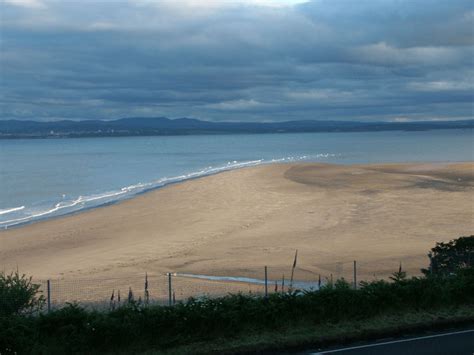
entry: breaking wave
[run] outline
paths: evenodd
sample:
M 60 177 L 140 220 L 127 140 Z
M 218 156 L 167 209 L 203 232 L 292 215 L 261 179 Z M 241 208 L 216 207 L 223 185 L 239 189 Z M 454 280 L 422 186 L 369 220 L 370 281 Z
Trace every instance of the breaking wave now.
M 139 183 L 127 186 L 117 190 L 86 196 L 80 196 L 73 200 L 57 202 L 53 206 L 38 208 L 28 208 L 24 206 L 0 210 L 0 215 L 8 215 L 8 219 L 2 220 L 0 216 L 0 227 L 6 229 L 10 227 L 19 225 L 42 219 L 66 214 L 115 202 L 123 199 L 132 197 L 140 193 L 174 183 L 214 174 L 225 171 L 258 165 L 267 164 L 289 162 L 335 157 L 335 154 L 319 154 L 310 156 L 291 156 L 270 160 L 261 159 L 245 161 L 230 161 L 225 164 L 216 167 L 210 166 L 197 171 L 172 177 L 165 177 L 146 183 Z
M 19 206 L 21 207 L 17 207 L 6 209 L 0 210 L 0 215 L 2 215 L 18 211 L 22 210 L 26 207 L 24 206 Z

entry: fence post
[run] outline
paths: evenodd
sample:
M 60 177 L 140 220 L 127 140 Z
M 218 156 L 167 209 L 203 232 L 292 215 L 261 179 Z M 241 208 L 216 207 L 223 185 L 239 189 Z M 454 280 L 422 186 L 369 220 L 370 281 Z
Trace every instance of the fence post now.
M 169 299 L 169 306 L 172 306 L 172 278 L 171 273 L 168 273 L 168 283 Z
M 354 289 L 357 289 L 357 269 L 356 260 L 354 260 L 353 265 L 353 272 L 354 276 L 353 274 L 354 285 Z
M 268 285 L 267 270 L 267 266 L 264 267 L 265 279 L 265 297 L 269 296 L 268 295 Z
M 50 281 L 48 278 L 47 283 L 47 306 L 48 314 L 51 310 L 51 292 Z

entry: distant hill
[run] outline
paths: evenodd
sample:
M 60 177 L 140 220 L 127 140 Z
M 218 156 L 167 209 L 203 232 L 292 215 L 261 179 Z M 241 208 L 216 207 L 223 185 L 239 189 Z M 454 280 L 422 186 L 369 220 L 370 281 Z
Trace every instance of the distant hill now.
M 276 122 L 214 122 L 188 118 L 170 119 L 163 117 L 150 118 L 134 117 L 109 121 L 95 120 L 72 121 L 68 120 L 47 122 L 14 120 L 0 120 L 0 139 L 28 138 L 83 137 L 128 136 L 186 135 L 207 134 L 265 133 L 316 132 L 348 132 L 402 130 L 409 131 L 443 129 L 473 128 L 474 120 L 446 121 L 400 122 L 365 122 L 343 121 L 317 121 L 313 120 Z

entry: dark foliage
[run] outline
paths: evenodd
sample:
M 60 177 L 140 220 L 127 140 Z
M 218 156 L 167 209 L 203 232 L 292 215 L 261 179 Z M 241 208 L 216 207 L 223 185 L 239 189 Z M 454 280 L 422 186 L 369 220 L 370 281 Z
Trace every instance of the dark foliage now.
M 380 315 L 428 310 L 474 304 L 474 269 L 464 269 L 448 277 L 437 277 L 402 279 L 395 282 L 377 281 L 361 284 L 360 289 L 354 290 L 343 279 L 318 291 L 275 293 L 266 298 L 238 294 L 216 299 L 192 299 L 172 307 L 150 306 L 133 304 L 108 312 L 87 311 L 74 304 L 41 316 L 14 316 L 0 319 L 0 352 L 16 351 L 22 353 L 99 353 L 103 351 L 137 351 L 145 349 L 163 349 L 179 345 L 218 339 L 223 337 L 229 338 L 264 330 L 284 329 L 292 324 L 316 324 L 335 323 L 348 320 L 361 320 Z
M 20 275 L 18 272 L 7 274 L 0 272 L 0 318 L 14 315 L 27 314 L 40 310 L 44 303 L 44 297 L 39 294 L 39 288 L 40 286 L 33 283 L 31 277 L 29 278 L 24 275 Z
M 430 259 L 430 268 L 421 270 L 427 275 L 432 275 L 445 276 L 456 272 L 461 269 L 466 268 L 473 267 L 474 263 L 474 235 L 456 238 L 448 242 L 443 242 L 437 243 L 435 247 L 431 249 L 428 255 Z

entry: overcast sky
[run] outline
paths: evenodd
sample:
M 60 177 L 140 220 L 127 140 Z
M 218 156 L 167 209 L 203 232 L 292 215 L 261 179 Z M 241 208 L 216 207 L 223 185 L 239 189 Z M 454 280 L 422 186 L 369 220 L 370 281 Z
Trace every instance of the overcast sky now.
M 314 0 L 238 0 L 234 1 L 202 0 L 131 0 L 127 1 L 41 0 L 0 0 L 0 119 L 113 119 L 127 117 L 164 116 L 171 118 L 190 117 L 209 120 L 260 121 L 312 119 L 323 120 L 404 121 L 408 120 L 465 119 L 473 117 L 474 70 L 474 0 Z

